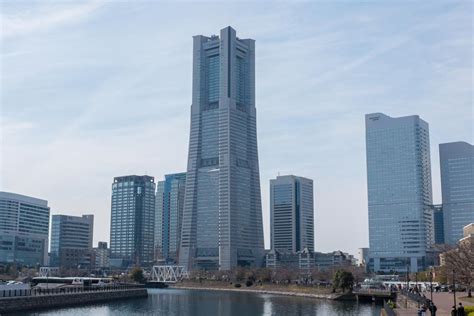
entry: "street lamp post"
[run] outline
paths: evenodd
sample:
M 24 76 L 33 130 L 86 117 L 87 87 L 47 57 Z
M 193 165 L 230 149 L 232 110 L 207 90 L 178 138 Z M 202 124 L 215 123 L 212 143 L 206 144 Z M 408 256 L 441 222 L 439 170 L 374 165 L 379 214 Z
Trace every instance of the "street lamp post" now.
M 455 285 L 456 287 L 455 278 L 455 270 L 453 269 L 453 294 L 454 306 L 456 309 L 456 290 Z
M 433 277 L 433 273 L 431 269 L 430 271 L 430 299 L 433 304 L 434 304 L 433 301 L 433 283 L 432 285 Z
M 418 289 L 418 281 L 417 272 L 415 272 L 415 287 L 417 294 L 419 292 Z
M 406 280 L 406 285 L 407 283 L 406 287 L 406 291 L 410 290 L 409 289 L 409 266 L 407 265 Z
M 418 280 L 417 273 L 418 273 L 416 270 L 415 275 L 415 284 L 416 294 L 419 294 L 418 285 Z M 418 308 L 420 307 L 420 303 L 419 299 L 417 300 L 418 304 Z

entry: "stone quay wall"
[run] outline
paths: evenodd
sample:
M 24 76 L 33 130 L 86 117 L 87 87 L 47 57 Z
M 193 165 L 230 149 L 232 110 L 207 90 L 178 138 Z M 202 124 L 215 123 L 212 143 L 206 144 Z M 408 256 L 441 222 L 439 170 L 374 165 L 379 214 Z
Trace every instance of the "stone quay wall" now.
M 119 299 L 147 297 L 147 290 L 144 288 L 134 288 L 130 289 L 115 289 L 107 291 L 94 292 L 96 291 L 75 293 L 57 294 L 34 296 L 26 296 L 16 297 L 0 298 L 0 315 L 7 313 L 18 311 L 44 309 L 46 308 L 61 307 L 99 302 Z

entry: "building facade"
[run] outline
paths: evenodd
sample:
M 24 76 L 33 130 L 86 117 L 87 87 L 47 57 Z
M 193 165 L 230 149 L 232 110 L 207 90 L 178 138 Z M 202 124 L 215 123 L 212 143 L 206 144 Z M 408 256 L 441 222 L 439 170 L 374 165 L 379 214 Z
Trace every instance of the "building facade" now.
M 325 253 L 317 252 L 314 254 L 315 262 L 315 266 L 320 270 L 325 270 L 338 268 L 343 267 L 348 267 L 354 265 L 355 261 L 354 257 L 350 254 L 339 251 L 333 251 L 335 252 Z
M 143 176 L 132 175 L 128 176 L 115 177 L 112 186 L 111 221 L 111 230 L 110 242 L 111 256 L 121 262 L 122 267 L 132 264 L 143 266 L 150 266 L 153 264 L 154 242 L 155 208 L 155 185 L 154 178 L 149 176 Z
M 212 269 L 229 270 L 238 265 L 261 265 L 264 255 L 262 214 L 256 129 L 255 86 L 255 50 L 254 39 L 237 39 L 235 29 L 228 27 L 220 30 L 220 36 L 194 36 L 193 57 L 193 93 L 191 109 L 191 125 L 181 243 L 179 262 L 189 269 Z
M 283 252 L 272 249 L 266 253 L 265 259 L 266 259 L 266 268 L 277 269 L 285 268 L 290 269 L 297 269 L 305 271 L 309 271 L 315 267 L 315 253 L 310 251 L 306 248 L 302 250 L 297 252 Z
M 367 265 L 369 254 L 369 248 L 358 248 L 357 255 L 357 265 L 362 267 L 366 267 Z
M 441 180 L 442 199 L 444 214 L 444 222 L 445 242 L 454 245 L 463 235 L 463 227 L 468 224 L 474 222 L 474 146 L 465 142 L 453 142 L 453 143 L 439 144 Z
M 108 247 L 108 243 L 106 242 L 98 242 L 98 247 L 94 248 L 94 256 L 95 268 L 103 269 L 105 268 L 109 268 L 110 266 L 110 260 L 109 262 L 110 254 L 110 250 Z
M 432 194 L 430 160 L 429 125 L 417 116 L 412 116 L 393 118 L 381 113 L 366 114 L 366 145 L 368 196 L 369 234 L 369 265 L 371 270 L 388 272 L 393 271 L 406 271 L 408 265 L 413 272 L 424 268 L 427 264 L 427 252 L 434 241 L 433 231 Z
M 30 266 L 37 265 L 44 265 L 48 264 L 48 245 L 50 209 L 46 200 L 39 199 L 23 195 L 0 191 L 0 262 L 5 263 L 17 263 Z
M 444 225 L 444 219 L 443 206 L 444 205 L 440 204 L 438 205 L 434 205 L 432 206 L 433 210 L 434 230 L 434 243 L 437 244 L 444 244 L 445 242 Z
M 184 198 L 186 179 L 186 173 L 178 173 L 174 174 L 165 175 L 165 181 L 159 181 L 157 185 L 156 201 L 155 228 L 155 260 L 160 263 L 177 263 L 181 234 L 181 230 L 184 202 Z
M 51 261 L 49 265 L 68 268 L 87 267 L 91 267 L 93 259 L 92 254 L 93 228 L 94 215 L 75 216 L 63 215 L 53 215 L 51 227 Z
M 314 250 L 314 213 L 313 190 L 313 180 L 292 175 L 286 176 L 279 176 L 275 179 L 270 180 L 270 213 L 271 235 L 271 248 L 283 252 L 295 253 L 306 248 L 312 253 Z

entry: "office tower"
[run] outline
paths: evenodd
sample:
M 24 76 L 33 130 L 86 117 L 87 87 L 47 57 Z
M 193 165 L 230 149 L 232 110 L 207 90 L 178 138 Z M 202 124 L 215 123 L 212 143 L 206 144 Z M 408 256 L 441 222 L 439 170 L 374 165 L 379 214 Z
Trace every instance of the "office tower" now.
M 155 216 L 155 259 L 161 263 L 177 263 L 181 233 L 181 227 L 183 212 L 186 177 L 186 173 L 178 173 L 174 174 L 165 175 L 165 181 L 159 181 L 157 185 Z
M 115 177 L 112 186 L 111 221 L 111 235 L 110 240 L 111 256 L 116 259 L 123 259 L 122 265 L 125 266 L 132 264 L 143 266 L 149 266 L 153 264 L 154 231 L 155 209 L 155 187 L 154 178 L 149 176 L 143 176 L 132 175 L 128 176 Z
M 292 175 L 279 176 L 275 179 L 270 180 L 270 213 L 271 235 L 271 248 L 281 252 L 295 253 L 306 248 L 312 253 L 314 250 L 314 217 L 313 194 L 313 180 Z
M 94 248 L 94 252 L 95 266 L 97 268 L 106 268 L 110 267 L 110 261 L 109 263 L 110 254 L 110 250 L 108 246 L 107 242 L 98 242 L 98 247 Z
M 73 216 L 65 215 L 53 215 L 51 227 L 51 265 L 54 266 L 71 268 L 82 267 L 91 267 L 92 246 L 93 236 L 93 229 L 94 215 Z
M 441 204 L 439 205 L 433 205 L 432 207 L 433 211 L 434 229 L 434 243 L 437 244 L 444 244 L 445 242 L 444 225 L 444 220 L 443 205 Z
M 442 197 L 444 217 L 445 242 L 449 244 L 456 244 L 463 236 L 463 227 L 468 224 L 474 222 L 474 146 L 466 142 L 453 142 L 453 143 L 439 144 Z
M 212 269 L 229 270 L 238 265 L 261 265 L 264 253 L 262 216 L 256 129 L 255 86 L 255 58 L 254 39 L 237 39 L 235 29 L 228 27 L 221 30 L 220 36 L 194 36 L 193 57 L 193 92 L 191 110 L 191 126 L 180 254 L 179 263 L 190 269 Z
M 424 268 L 427 264 L 426 252 L 434 241 L 433 232 L 433 218 L 431 209 L 432 197 L 430 162 L 429 128 L 427 123 L 417 116 L 412 116 L 393 118 L 381 113 L 366 114 L 366 146 L 368 193 L 369 237 L 370 248 L 369 264 L 374 271 L 406 271 L 408 265 L 413 272 Z
M 5 263 L 17 263 L 31 266 L 38 265 L 46 265 L 48 262 L 48 249 L 49 219 L 50 209 L 47 201 L 23 195 L 0 191 L 0 262 Z

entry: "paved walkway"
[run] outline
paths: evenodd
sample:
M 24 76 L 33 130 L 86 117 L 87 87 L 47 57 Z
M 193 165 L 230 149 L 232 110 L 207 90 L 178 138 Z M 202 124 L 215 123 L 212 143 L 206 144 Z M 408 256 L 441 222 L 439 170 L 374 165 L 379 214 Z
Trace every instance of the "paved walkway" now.
M 438 308 L 438 312 L 437 315 L 450 315 L 450 312 L 454 303 L 453 297 L 453 293 L 442 292 L 440 293 L 433 293 L 433 300 L 435 304 Z M 458 300 L 461 297 L 465 297 L 467 296 L 467 292 L 462 292 L 460 293 L 456 293 L 456 304 L 459 304 L 459 302 L 462 302 L 464 306 L 469 306 L 473 305 L 474 307 L 474 303 L 467 302 Z M 425 293 L 426 297 L 430 299 L 430 293 L 428 292 L 429 293 Z

